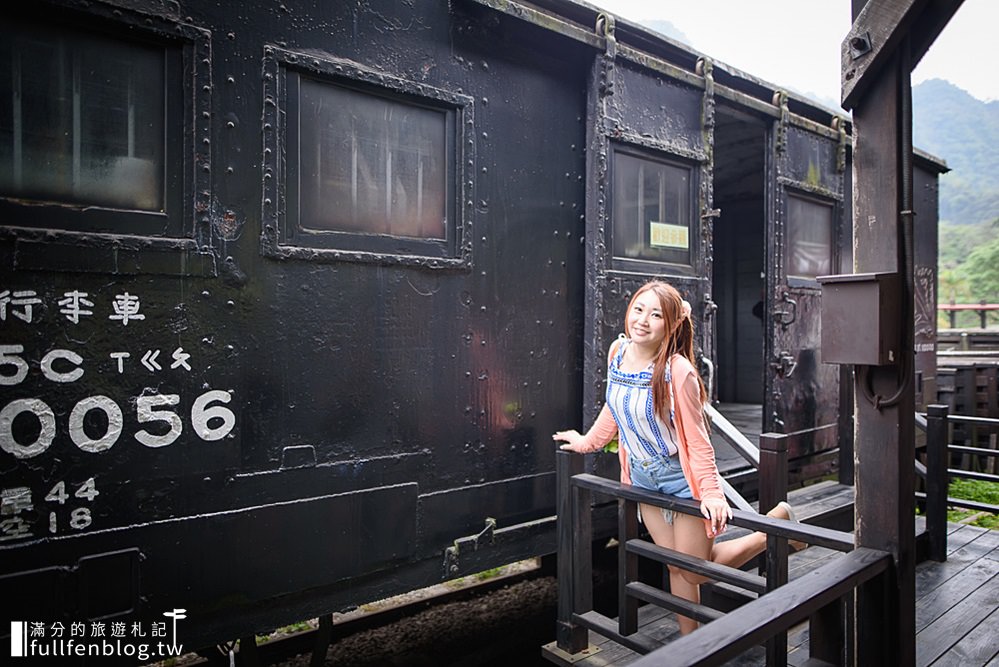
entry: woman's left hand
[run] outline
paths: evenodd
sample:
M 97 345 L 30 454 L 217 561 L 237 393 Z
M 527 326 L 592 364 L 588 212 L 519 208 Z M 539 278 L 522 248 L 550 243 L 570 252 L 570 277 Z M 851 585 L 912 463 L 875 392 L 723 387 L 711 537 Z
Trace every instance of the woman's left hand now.
M 710 499 L 701 501 L 700 510 L 703 516 L 710 521 L 712 531 L 711 536 L 716 536 L 724 531 L 728 520 L 732 518 L 732 511 L 730 506 L 722 499 Z

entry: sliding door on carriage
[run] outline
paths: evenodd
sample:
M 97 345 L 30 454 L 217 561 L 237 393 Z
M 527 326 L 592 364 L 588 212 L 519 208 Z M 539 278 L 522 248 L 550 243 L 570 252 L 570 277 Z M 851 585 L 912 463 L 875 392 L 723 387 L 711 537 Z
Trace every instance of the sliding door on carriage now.
M 622 332 L 627 303 L 634 291 L 651 278 L 660 278 L 674 285 L 692 305 L 700 352 L 709 354 L 711 302 L 710 266 L 707 254 L 710 244 L 710 218 L 702 215 L 710 208 L 704 176 L 710 138 L 702 123 L 706 99 L 704 87 L 665 76 L 615 54 L 612 31 L 607 37 L 607 51 L 596 57 L 590 79 L 587 122 L 586 283 L 584 365 L 584 422 L 591 423 L 604 400 L 608 345 Z M 617 465 L 607 457 L 598 457 L 598 464 Z
M 803 433 L 792 441 L 789 457 L 809 467 L 809 477 L 831 470 L 836 465 L 837 423 L 840 413 L 840 366 L 823 363 L 820 347 L 821 329 L 821 290 L 816 277 L 840 272 L 840 245 L 851 217 L 844 199 L 845 175 L 845 138 L 833 130 L 820 127 L 806 128 L 787 121 L 786 100 L 782 100 L 782 118 L 773 123 L 769 136 L 768 182 L 772 193 L 767 202 L 766 239 L 767 311 L 771 316 L 767 325 L 764 430 L 781 433 Z

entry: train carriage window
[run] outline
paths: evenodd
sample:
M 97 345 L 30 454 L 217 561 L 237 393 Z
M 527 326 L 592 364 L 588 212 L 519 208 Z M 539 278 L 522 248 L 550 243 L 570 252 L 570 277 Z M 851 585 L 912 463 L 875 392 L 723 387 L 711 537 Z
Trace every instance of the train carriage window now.
M 617 149 L 613 156 L 613 253 L 616 258 L 662 262 L 690 266 L 692 261 L 691 248 L 691 232 L 692 170 L 688 167 Z
M 181 43 L 161 40 L 136 41 L 81 27 L 27 19 L 10 21 L 0 27 L 0 194 L 7 219 L 20 226 L 59 229 L 75 232 L 103 232 L 174 237 L 185 235 L 182 203 L 184 124 L 182 95 L 167 96 L 168 90 L 183 90 L 181 75 L 183 57 Z
M 474 158 L 471 97 L 373 72 L 348 61 L 305 59 L 276 47 L 268 47 L 265 67 L 280 84 L 272 91 L 280 111 L 272 117 L 280 129 L 272 145 L 265 129 L 265 171 L 283 174 L 276 190 L 265 190 L 265 219 L 262 252 L 277 257 L 299 257 L 315 261 L 351 261 L 412 264 L 436 268 L 470 266 L 471 242 L 464 226 L 471 212 Z M 271 119 L 269 106 L 264 113 L 265 124 Z M 268 207 L 276 199 L 281 205 Z
M 300 88 L 300 146 L 310 148 L 299 152 L 299 180 L 301 185 L 299 223 L 303 230 L 352 232 L 364 234 L 381 234 L 398 237 L 445 240 L 447 223 L 446 203 L 448 167 L 446 156 L 449 118 L 447 111 L 416 106 L 334 85 L 302 78 Z
M 812 199 L 788 194 L 787 201 L 787 276 L 812 280 L 818 276 L 831 273 L 833 240 L 833 205 Z

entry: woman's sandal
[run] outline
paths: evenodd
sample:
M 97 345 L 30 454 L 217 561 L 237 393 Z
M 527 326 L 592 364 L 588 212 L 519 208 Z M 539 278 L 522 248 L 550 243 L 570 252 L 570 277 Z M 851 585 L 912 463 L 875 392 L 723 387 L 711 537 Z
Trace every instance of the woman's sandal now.
M 790 504 L 785 501 L 780 501 L 774 508 L 781 507 L 786 513 L 789 521 L 797 522 L 798 520 L 794 511 Z M 794 540 L 789 539 L 788 543 L 791 554 L 805 549 L 808 546 L 804 541 Z

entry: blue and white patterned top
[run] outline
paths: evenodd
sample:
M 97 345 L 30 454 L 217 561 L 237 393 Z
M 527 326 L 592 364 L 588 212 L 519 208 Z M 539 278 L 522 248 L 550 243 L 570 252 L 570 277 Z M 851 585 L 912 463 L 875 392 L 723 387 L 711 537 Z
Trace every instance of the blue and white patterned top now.
M 674 423 L 673 398 L 672 386 L 670 383 L 670 419 L 667 425 L 655 415 L 652 393 L 652 381 L 653 363 L 638 373 L 627 373 L 620 369 L 625 349 L 631 340 L 623 339 L 608 369 L 608 381 L 606 401 L 617 424 L 620 443 L 633 459 L 642 460 L 668 455 L 676 455 L 678 438 Z M 667 365 L 666 372 L 666 381 L 671 382 L 671 372 Z

